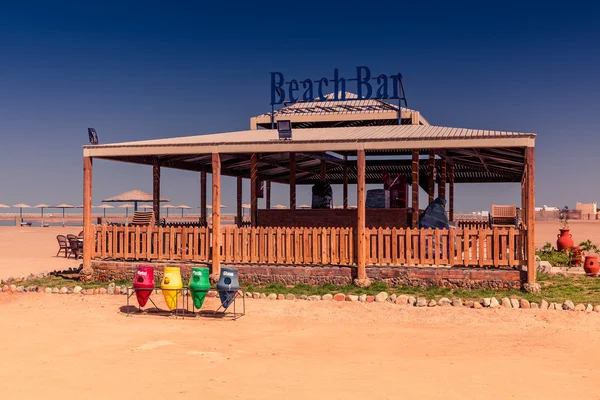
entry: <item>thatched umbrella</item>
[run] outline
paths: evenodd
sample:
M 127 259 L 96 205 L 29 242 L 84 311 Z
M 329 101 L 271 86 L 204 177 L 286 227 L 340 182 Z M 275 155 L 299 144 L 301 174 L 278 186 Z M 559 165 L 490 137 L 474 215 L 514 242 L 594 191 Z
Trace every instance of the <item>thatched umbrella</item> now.
M 43 204 L 39 204 L 33 207 L 36 208 L 40 208 L 41 210 L 41 222 L 42 228 L 44 225 L 44 208 L 49 208 L 50 206 L 51 205 L 41 203 Z
M 126 212 L 126 225 L 128 225 L 128 209 L 135 206 L 132 204 L 127 203 L 120 206 L 118 207 L 121 208 L 125 208 Z
M 299 209 L 311 209 L 311 206 L 304 204 L 302 205 L 301 206 L 300 204 Z
M 182 204 L 182 205 L 177 206 L 176 208 L 180 208 L 181 210 L 181 219 L 183 222 L 184 216 L 184 209 L 190 209 L 191 207 Z
M 153 205 L 144 204 L 138 207 L 145 210 L 151 209 L 149 210 L 153 210 Z
M 20 210 L 20 220 L 21 224 L 23 222 L 22 209 L 25 208 L 32 208 L 29 205 L 21 203 L 17 204 L 12 206 L 12 207 L 21 209 Z
M 102 208 L 103 210 L 103 218 L 106 218 L 106 209 L 110 209 L 115 208 L 112 206 L 107 204 L 103 204 L 99 206 L 95 206 L 95 208 Z
M 138 202 L 153 202 L 153 195 L 149 193 L 138 190 L 134 190 L 125 192 L 115 196 L 102 200 L 102 202 L 133 202 L 134 211 L 137 211 L 138 207 Z M 160 198 L 160 202 L 169 202 L 169 200 L 164 198 Z
M 167 210 L 166 220 L 167 218 L 168 220 L 169 214 L 169 209 L 177 208 L 178 207 L 171 205 L 173 204 L 167 204 L 161 207 Z
M 276 205 L 272 208 L 277 209 L 287 209 L 287 207 L 283 205 L 279 204 Z
M 55 208 L 62 209 L 62 226 L 65 226 L 65 209 L 68 208 L 75 208 L 74 206 L 67 204 L 61 204 L 59 205 L 58 205 L 50 207 L 48 208 Z
M 4 204 L 0 204 L 0 208 L 10 208 L 10 206 Z

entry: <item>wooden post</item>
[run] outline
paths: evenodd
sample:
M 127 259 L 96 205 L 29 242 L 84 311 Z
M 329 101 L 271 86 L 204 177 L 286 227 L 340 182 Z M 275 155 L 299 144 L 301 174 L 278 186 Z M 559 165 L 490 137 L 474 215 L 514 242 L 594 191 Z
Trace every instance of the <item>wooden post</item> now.
M 455 174 L 454 164 L 450 164 L 449 181 L 449 219 L 450 221 L 454 221 L 454 172 Z
M 526 196 L 526 210 L 527 220 L 526 224 L 527 232 L 527 277 L 528 283 L 533 283 L 536 281 L 535 258 L 535 176 L 535 151 L 534 147 L 526 147 L 526 166 L 527 170 L 526 177 L 526 185 L 527 189 Z
M 527 208 L 526 201 L 527 203 L 526 196 L 527 189 L 526 182 L 527 172 L 526 163 L 525 165 L 525 169 L 521 183 L 521 213 L 520 217 L 523 224 L 527 224 Z
M 321 164 L 320 179 L 321 182 L 326 182 L 326 162 L 325 160 L 321 160 Z
M 221 159 L 219 153 L 212 153 L 212 271 L 213 277 L 218 279 L 220 272 L 220 263 L 221 259 L 220 255 L 221 251 L 220 246 L 221 242 L 220 225 L 220 206 L 221 204 L 220 200 L 221 194 L 220 182 L 221 172 Z
M 206 171 L 201 171 L 200 180 L 200 187 L 201 191 L 200 195 L 201 199 L 201 204 L 200 208 L 201 214 L 201 222 L 203 226 L 207 226 L 207 195 L 206 197 L 207 191 L 207 175 Z
M 412 217 L 412 228 L 418 228 L 419 208 L 419 150 L 413 150 L 412 153 Z
M 256 228 L 257 224 L 257 211 L 258 207 L 257 200 L 257 180 L 258 182 L 257 169 L 258 156 L 256 153 L 252 153 L 250 163 L 251 170 L 250 174 L 251 180 L 251 226 Z
M 157 225 L 160 221 L 160 179 L 161 171 L 159 162 L 155 160 L 155 164 L 153 166 L 153 209 L 155 222 Z
M 271 207 L 271 181 L 267 181 L 266 184 L 266 209 L 270 209 Z
M 347 166 L 348 157 L 346 153 L 344 156 L 344 160 L 345 164 L 343 168 L 343 209 L 347 209 L 348 207 L 348 164 Z
M 366 278 L 366 243 L 365 239 L 366 215 L 365 183 L 366 181 L 366 159 L 364 150 L 358 150 L 357 153 L 357 247 L 357 259 L 358 279 L 361 280 Z
M 83 265 L 83 269 L 87 269 L 91 267 L 92 254 L 95 241 L 92 228 L 92 157 L 84 157 L 83 162 L 84 175 L 83 190 L 83 214 L 84 236 Z
M 441 177 L 440 182 L 438 186 L 438 197 L 442 197 L 440 198 L 446 199 L 446 185 L 447 167 L 446 160 L 442 158 L 441 163 L 441 168 L 440 173 Z
M 289 153 L 289 160 L 290 178 L 289 191 L 290 189 L 289 198 L 289 204 L 291 210 L 296 209 L 296 153 Z
M 428 194 L 428 202 L 431 203 L 433 202 L 435 194 L 435 152 L 434 150 L 430 150 L 429 155 L 429 171 Z
M 240 227 L 242 226 L 243 211 L 242 210 L 242 177 L 237 177 L 237 226 Z

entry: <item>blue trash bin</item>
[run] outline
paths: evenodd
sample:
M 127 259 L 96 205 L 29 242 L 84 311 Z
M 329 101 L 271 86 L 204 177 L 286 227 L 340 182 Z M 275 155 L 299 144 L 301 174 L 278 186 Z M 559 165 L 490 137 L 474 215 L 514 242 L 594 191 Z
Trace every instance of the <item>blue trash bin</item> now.
M 223 308 L 227 309 L 231 304 L 234 300 L 235 296 L 239 289 L 239 282 L 238 273 L 237 269 L 231 268 L 222 268 L 219 279 L 216 285 Z

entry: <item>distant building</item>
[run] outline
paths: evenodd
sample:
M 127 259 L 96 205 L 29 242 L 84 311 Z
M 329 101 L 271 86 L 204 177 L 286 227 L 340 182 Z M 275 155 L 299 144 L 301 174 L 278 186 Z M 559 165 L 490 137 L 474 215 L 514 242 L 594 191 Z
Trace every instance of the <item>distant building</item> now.
M 581 212 L 581 218 L 584 219 L 594 219 L 596 218 L 597 210 L 597 203 L 593 202 L 594 203 L 578 203 L 577 201 L 575 209 Z

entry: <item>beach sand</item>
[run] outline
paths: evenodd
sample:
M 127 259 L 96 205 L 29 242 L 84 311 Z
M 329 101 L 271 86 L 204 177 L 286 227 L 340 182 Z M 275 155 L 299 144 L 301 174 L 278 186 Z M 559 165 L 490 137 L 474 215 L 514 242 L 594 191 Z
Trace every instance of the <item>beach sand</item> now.
M 76 398 L 187 399 L 199 397 L 213 399 L 389 399 L 409 398 L 430 399 L 599 399 L 598 371 L 600 352 L 600 314 L 556 311 L 497 309 L 416 308 L 374 303 L 247 300 L 247 315 L 236 321 L 199 318 L 174 319 L 165 317 L 137 315 L 126 317 L 118 312 L 125 303 L 123 295 L 100 296 L 0 293 L 0 352 L 4 361 L 0 367 L 4 398 Z M 215 309 L 217 300 L 208 298 L 205 309 Z M 158 294 L 157 305 L 164 304 Z

